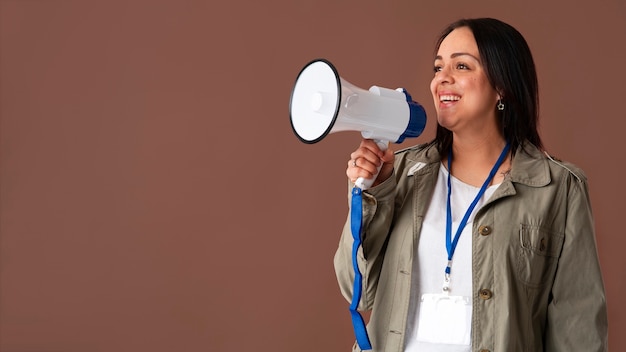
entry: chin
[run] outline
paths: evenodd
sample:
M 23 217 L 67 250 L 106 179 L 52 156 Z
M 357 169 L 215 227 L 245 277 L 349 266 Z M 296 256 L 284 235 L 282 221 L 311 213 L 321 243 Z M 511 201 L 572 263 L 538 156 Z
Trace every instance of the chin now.
M 454 124 L 451 118 L 449 117 L 442 117 L 442 116 L 438 114 L 437 117 L 437 121 L 439 125 L 451 131 Z

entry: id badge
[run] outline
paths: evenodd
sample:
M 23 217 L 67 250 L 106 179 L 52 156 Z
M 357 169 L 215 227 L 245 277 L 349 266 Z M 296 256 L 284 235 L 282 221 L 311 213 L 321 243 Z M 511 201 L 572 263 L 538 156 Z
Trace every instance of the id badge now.
M 471 298 L 462 296 L 451 296 L 444 294 L 424 294 L 421 298 L 419 312 L 417 339 L 418 341 L 436 344 L 445 344 L 470 345 L 471 329 L 471 312 L 472 314 Z

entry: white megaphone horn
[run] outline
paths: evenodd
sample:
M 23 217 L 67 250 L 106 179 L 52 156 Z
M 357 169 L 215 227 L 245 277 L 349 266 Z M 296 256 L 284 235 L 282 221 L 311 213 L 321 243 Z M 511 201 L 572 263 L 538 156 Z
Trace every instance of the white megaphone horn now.
M 312 144 L 320 141 L 330 133 L 345 131 L 360 131 L 364 138 L 375 140 L 381 150 L 386 150 L 389 142 L 400 143 L 407 137 L 418 137 L 424 130 L 426 123 L 426 114 L 424 108 L 413 100 L 406 90 L 399 88 L 395 90 L 373 86 L 368 91 L 355 86 L 340 77 L 334 66 L 324 58 L 310 61 L 299 73 L 291 95 L 290 106 L 290 118 L 293 131 L 302 142 Z M 371 179 L 359 178 L 354 185 L 364 190 L 372 186 L 377 174 Z

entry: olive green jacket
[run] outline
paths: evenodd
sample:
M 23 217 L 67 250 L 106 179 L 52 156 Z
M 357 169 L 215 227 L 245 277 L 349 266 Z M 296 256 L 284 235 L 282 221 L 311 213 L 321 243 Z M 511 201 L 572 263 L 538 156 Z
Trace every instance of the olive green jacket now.
M 489 200 L 476 214 L 472 227 L 472 268 L 473 278 L 472 351 L 512 352 L 571 351 L 606 351 L 608 327 L 604 287 L 597 254 L 592 214 L 585 175 L 572 164 L 562 162 L 543 154 L 528 143 L 525 152 L 521 149 L 516 152 L 510 172 Z M 404 350 L 412 283 L 413 261 L 423 220 L 436 182 L 441 159 L 435 147 L 420 145 L 396 153 L 394 173 L 389 179 L 363 193 L 363 235 L 358 264 L 363 277 L 363 287 L 359 310 L 372 310 L 367 330 L 375 352 L 395 352 Z M 353 241 L 348 216 L 334 260 L 339 285 L 344 296 L 350 303 L 354 276 L 351 254 Z M 353 351 L 361 351 L 355 343 Z

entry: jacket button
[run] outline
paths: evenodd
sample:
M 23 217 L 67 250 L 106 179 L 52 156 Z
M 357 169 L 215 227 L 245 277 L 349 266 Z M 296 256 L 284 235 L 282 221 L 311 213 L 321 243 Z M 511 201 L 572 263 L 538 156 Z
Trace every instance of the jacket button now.
M 484 236 L 490 235 L 492 230 L 491 227 L 483 225 L 479 227 L 479 233 Z
M 479 292 L 479 297 L 484 300 L 487 300 L 493 297 L 491 296 L 493 295 L 491 291 L 487 289 L 481 289 Z

